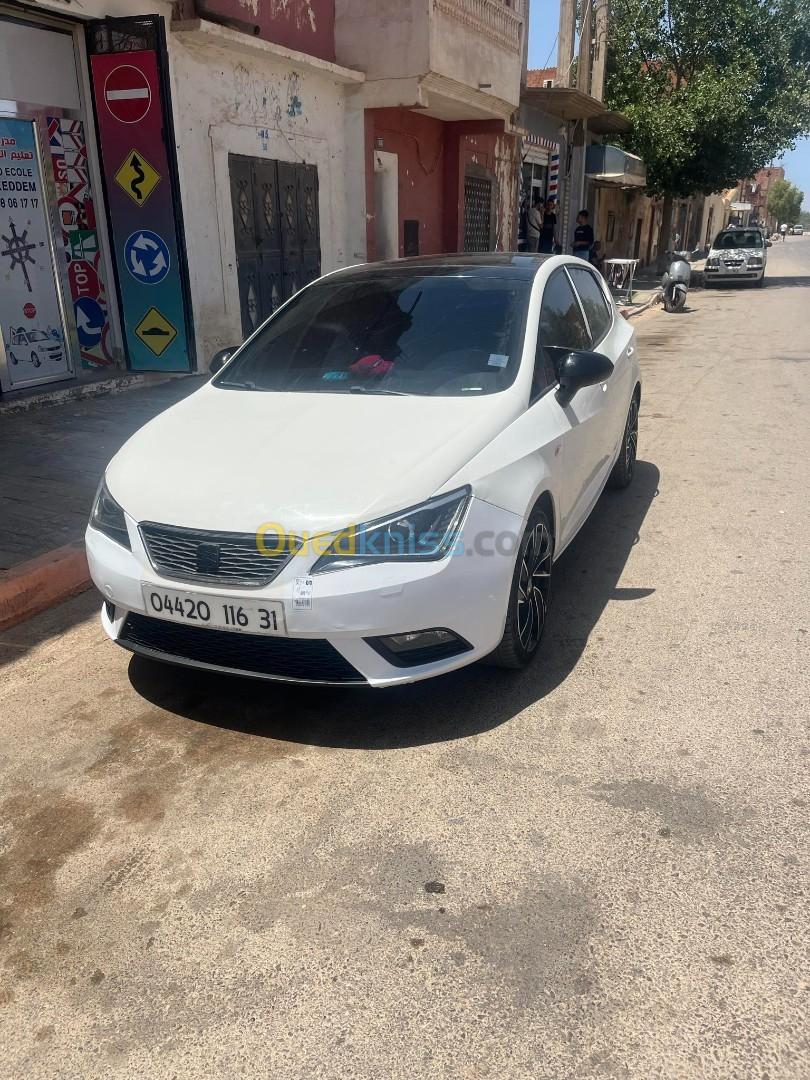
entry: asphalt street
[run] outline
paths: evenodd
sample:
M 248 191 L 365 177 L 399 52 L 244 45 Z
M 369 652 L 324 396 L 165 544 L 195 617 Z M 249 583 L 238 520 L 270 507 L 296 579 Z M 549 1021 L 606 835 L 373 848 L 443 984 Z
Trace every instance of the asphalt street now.
M 90 593 L 0 636 L 0 1067 L 7 1080 L 178 1078 L 603 1080 L 796 1079 L 808 1077 L 808 809 L 810 382 L 810 236 L 771 248 L 767 288 L 695 291 L 684 314 L 649 313 L 637 322 L 644 381 L 638 472 L 629 491 L 604 495 L 585 528 L 555 569 L 554 607 L 541 659 L 518 676 L 478 666 L 429 683 L 382 692 L 289 689 L 191 673 L 132 658 L 103 638 Z

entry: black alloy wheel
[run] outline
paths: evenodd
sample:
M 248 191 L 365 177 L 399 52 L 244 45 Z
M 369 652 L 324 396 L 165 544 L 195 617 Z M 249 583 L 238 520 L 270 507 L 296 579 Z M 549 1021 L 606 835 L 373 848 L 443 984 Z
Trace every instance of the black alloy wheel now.
M 545 627 L 550 597 L 551 575 L 554 545 L 552 526 L 544 510 L 536 509 L 531 516 L 519 548 L 511 589 L 503 639 L 489 660 L 499 667 L 517 669 L 527 666 L 537 650 Z
M 634 394 L 630 404 L 621 448 L 616 462 L 609 478 L 609 485 L 616 489 L 626 488 L 631 483 L 635 470 L 638 442 L 639 404 L 637 395 Z

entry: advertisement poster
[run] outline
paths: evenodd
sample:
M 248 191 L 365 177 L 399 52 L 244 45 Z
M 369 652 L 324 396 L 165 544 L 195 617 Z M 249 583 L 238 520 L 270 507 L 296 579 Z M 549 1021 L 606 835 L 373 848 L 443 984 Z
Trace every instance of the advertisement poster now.
M 82 121 L 58 117 L 48 117 L 49 147 L 56 186 L 61 247 L 67 265 L 70 296 L 74 311 L 83 368 L 101 368 L 111 366 L 114 361 L 109 349 L 110 325 L 102 260 L 96 228 L 95 206 L 90 185 L 84 129 Z
M 33 121 L 0 117 L 0 325 L 5 349 L 6 363 L 2 379 L 3 389 L 8 390 L 71 375 L 48 238 L 49 228 L 42 181 L 37 156 Z
M 133 370 L 187 371 L 191 369 L 186 331 L 186 313 L 178 253 L 172 182 L 164 140 L 157 56 L 151 50 L 91 56 L 91 66 L 104 172 L 130 366 Z

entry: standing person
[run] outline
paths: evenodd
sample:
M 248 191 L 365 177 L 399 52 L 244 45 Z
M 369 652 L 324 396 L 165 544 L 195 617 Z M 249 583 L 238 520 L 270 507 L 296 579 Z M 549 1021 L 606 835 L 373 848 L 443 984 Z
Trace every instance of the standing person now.
M 543 223 L 543 215 L 544 203 L 542 198 L 538 195 L 535 199 L 531 207 L 528 212 L 527 227 L 528 241 L 528 250 L 533 253 L 538 252 L 538 246 Z
M 788 228 L 786 223 L 782 223 L 780 230 L 782 241 L 785 242 L 786 238 L 787 230 Z
M 553 253 L 557 235 L 557 219 L 555 211 L 555 198 L 549 197 L 546 202 L 543 218 L 538 250 L 542 253 L 552 254 Z
M 589 262 L 595 238 L 593 230 L 589 222 L 589 213 L 586 209 L 582 209 L 577 216 L 572 248 L 573 254 Z

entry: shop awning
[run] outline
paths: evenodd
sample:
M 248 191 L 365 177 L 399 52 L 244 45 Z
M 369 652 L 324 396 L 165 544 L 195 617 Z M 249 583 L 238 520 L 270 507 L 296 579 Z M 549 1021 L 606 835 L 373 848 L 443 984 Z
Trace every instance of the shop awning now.
M 586 151 L 585 171 L 587 178 L 595 182 L 621 187 L 644 187 L 646 183 L 646 166 L 640 158 L 614 146 L 590 145 Z
M 602 101 L 574 87 L 554 87 L 526 87 L 521 94 L 521 100 L 553 117 L 566 121 L 587 120 L 590 129 L 597 133 L 620 133 L 630 130 L 630 123 L 623 115 L 607 109 Z

